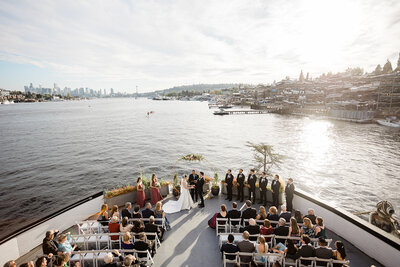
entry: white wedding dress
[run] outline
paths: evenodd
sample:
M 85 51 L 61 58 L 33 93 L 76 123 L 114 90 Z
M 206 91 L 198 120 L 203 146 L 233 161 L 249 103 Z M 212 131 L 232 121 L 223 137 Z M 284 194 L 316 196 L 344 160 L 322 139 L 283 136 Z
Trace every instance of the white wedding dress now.
M 174 213 L 178 212 L 182 210 L 189 210 L 194 204 L 194 203 L 190 194 L 187 183 L 183 178 L 181 181 L 180 189 L 181 187 L 181 193 L 179 199 L 176 201 L 168 201 L 164 206 L 163 204 L 163 209 L 165 213 Z

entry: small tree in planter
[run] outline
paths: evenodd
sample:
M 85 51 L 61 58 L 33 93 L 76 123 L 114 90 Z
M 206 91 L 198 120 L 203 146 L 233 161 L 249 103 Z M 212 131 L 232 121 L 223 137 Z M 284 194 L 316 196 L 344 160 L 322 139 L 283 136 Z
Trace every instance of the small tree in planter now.
M 220 189 L 219 182 L 220 184 L 218 173 L 215 173 L 214 176 L 214 180 L 213 178 L 212 184 L 211 191 L 214 196 L 218 196 Z

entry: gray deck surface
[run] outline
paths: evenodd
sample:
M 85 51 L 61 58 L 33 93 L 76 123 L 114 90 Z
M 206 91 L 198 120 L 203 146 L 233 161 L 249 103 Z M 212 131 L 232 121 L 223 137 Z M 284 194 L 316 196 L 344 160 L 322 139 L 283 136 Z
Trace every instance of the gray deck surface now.
M 170 222 L 172 229 L 166 233 L 162 244 L 154 258 L 155 266 L 160 266 L 164 267 L 169 266 L 173 267 L 182 266 L 198 267 L 209 266 L 223 266 L 221 256 L 218 245 L 218 238 L 215 233 L 215 230 L 208 227 L 208 220 L 218 211 L 221 204 L 226 204 L 229 211 L 232 203 L 226 200 L 224 195 L 220 195 L 219 197 L 205 200 L 205 208 L 200 208 L 196 207 L 188 211 L 184 211 L 173 214 L 167 214 L 167 217 Z M 343 241 L 350 261 L 350 266 L 361 267 L 375 265 L 376 267 L 383 266 L 373 259 L 372 259 L 344 239 L 327 229 L 327 236 L 333 239 L 332 245 L 337 240 Z M 17 260 L 17 265 L 30 260 L 35 260 L 42 252 L 40 245 Z M 67 230 L 74 234 L 77 227 L 73 227 Z M 244 203 L 238 202 L 239 208 Z M 259 205 L 253 205 L 258 210 Z
M 200 208 L 196 207 L 188 211 L 184 211 L 173 214 L 167 214 L 167 217 L 170 222 L 172 229 L 165 234 L 164 242 L 162 244 L 154 258 L 155 266 L 188 266 L 192 267 L 215 266 L 223 266 L 221 256 L 218 245 L 218 238 L 215 233 L 215 230 L 208 227 L 208 220 L 218 211 L 221 204 L 226 204 L 228 209 L 231 209 L 231 202 L 225 200 L 225 195 L 220 195 L 219 197 L 205 200 L 205 208 Z M 327 236 L 333 239 L 332 245 L 337 240 L 343 241 L 350 261 L 350 266 L 361 267 L 374 265 L 378 267 L 382 265 L 362 252 L 347 241 L 327 229 Z M 239 208 L 244 203 L 238 202 Z M 253 205 L 258 210 L 259 205 Z

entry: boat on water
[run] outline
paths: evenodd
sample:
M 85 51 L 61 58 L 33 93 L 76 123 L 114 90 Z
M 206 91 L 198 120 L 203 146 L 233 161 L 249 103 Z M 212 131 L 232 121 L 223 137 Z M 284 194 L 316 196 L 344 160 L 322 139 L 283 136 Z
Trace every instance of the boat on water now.
M 233 108 L 233 105 L 229 104 L 226 104 L 222 105 L 217 106 L 221 109 L 226 109 Z
M 0 241 L 0 265 L 10 260 L 16 260 L 17 264 L 33 260 L 42 255 L 41 244 L 46 231 L 56 229 L 62 231 L 71 231 L 73 240 L 81 242 L 83 246 L 81 250 L 72 252 L 71 262 L 79 261 L 83 267 L 88 266 L 102 266 L 104 255 L 111 247 L 110 234 L 101 232 L 101 225 L 96 221 L 87 220 L 90 216 L 98 212 L 102 204 L 106 202 L 102 191 L 77 201 L 52 213 L 9 235 Z M 340 208 L 317 199 L 302 191 L 296 189 L 293 200 L 294 208 L 305 213 L 308 208 L 313 208 L 316 215 L 324 218 L 328 236 L 333 241 L 340 240 L 344 242 L 350 266 L 397 266 L 400 261 L 400 239 L 388 233 L 360 218 Z M 230 207 L 231 202 L 224 200 L 226 198 L 222 195 L 205 200 L 206 207 L 202 209 L 196 207 L 190 210 L 172 214 L 167 214 L 172 230 L 167 232 L 154 257 L 150 258 L 149 265 L 156 266 L 222 266 L 223 262 L 218 245 L 226 239 L 226 235 L 208 227 L 208 220 L 218 211 L 221 204 L 225 204 Z M 126 199 L 121 199 L 120 203 L 115 203 L 121 206 L 125 203 Z M 102 241 L 105 246 L 98 246 Z M 239 238 L 240 234 L 234 234 Z
M 229 115 L 229 112 L 228 112 L 223 109 L 219 109 L 221 110 L 214 111 L 213 114 L 216 115 Z
M 8 105 L 8 104 L 12 104 L 15 102 L 11 101 L 5 100 L 1 102 L 1 104 Z
M 377 120 L 377 123 L 381 125 L 389 127 L 400 128 L 400 120 L 395 117 L 396 116 L 390 116 L 392 117 L 388 117 L 385 119 Z

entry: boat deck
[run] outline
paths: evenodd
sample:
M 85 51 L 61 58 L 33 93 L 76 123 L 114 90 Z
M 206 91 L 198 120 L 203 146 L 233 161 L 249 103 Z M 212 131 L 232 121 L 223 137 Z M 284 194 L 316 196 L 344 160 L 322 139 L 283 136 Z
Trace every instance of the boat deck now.
M 166 232 L 162 244 L 154 258 L 154 266 L 189 266 L 193 267 L 214 266 L 222 266 L 222 260 L 218 245 L 218 238 L 216 235 L 215 230 L 208 227 L 208 220 L 218 211 L 221 204 L 226 204 L 229 211 L 231 206 L 231 202 L 224 200 L 225 196 L 221 195 L 218 197 L 205 200 L 205 208 L 194 208 L 189 211 L 184 211 L 173 214 L 166 214 L 172 229 Z M 327 236 L 333 239 L 331 247 L 336 240 L 340 240 L 344 243 L 350 262 L 350 266 L 369 266 L 374 265 L 378 267 L 382 265 L 358 249 L 346 240 L 327 229 Z M 43 253 L 40 245 L 15 261 L 18 265 L 26 261 L 34 260 Z M 67 230 L 74 234 L 76 233 L 76 227 L 72 227 Z M 258 210 L 259 205 L 253 205 Z M 238 202 L 239 207 L 244 203 Z

